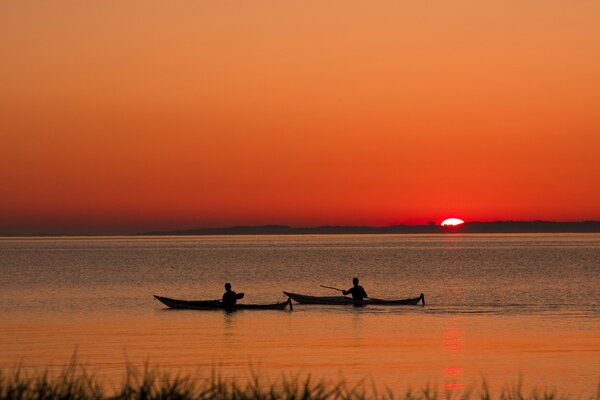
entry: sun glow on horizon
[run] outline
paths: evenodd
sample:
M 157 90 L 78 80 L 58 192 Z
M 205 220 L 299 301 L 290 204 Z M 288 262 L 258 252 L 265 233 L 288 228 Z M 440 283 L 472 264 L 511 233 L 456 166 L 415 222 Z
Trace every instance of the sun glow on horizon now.
M 458 218 L 448 218 L 441 223 L 441 226 L 446 227 L 455 227 L 464 224 L 464 221 Z

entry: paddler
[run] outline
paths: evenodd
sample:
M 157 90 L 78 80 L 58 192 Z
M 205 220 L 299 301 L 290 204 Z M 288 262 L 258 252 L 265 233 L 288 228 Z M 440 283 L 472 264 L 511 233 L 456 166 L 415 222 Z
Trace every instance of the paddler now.
M 222 303 L 227 306 L 232 306 L 236 304 L 237 303 L 237 299 L 241 299 L 244 297 L 244 293 L 236 293 L 235 291 L 231 290 L 231 284 L 226 282 L 224 286 L 226 291 L 225 292 L 222 297 Z
M 366 298 L 368 298 L 368 296 L 365 290 L 362 286 L 359 285 L 359 279 L 355 277 L 353 279 L 353 287 L 348 290 L 344 290 L 342 291 L 344 295 L 346 295 L 351 294 L 354 301 L 362 301 Z

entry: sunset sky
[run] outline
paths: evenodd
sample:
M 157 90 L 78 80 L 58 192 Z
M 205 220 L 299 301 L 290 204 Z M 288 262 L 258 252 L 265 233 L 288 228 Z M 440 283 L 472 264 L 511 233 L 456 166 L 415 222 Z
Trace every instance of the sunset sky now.
M 2 1 L 0 9 L 0 234 L 49 233 L 124 233 L 150 230 L 278 223 L 296 226 L 419 223 L 453 216 L 468 220 L 529 219 L 568 220 L 600 219 L 600 0 L 412 1 L 195 1 Z

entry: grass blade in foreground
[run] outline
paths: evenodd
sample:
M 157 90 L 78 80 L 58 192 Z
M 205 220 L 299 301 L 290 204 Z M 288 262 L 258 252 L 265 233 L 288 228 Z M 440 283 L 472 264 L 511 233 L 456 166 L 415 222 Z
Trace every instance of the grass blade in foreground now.
M 102 381 L 87 372 L 84 367 L 75 364 L 64 369 L 60 374 L 53 376 L 47 372 L 39 374 L 20 368 L 11 373 L 0 372 L 0 400 L 17 399 L 23 400 L 44 399 L 91 399 L 95 400 L 112 399 L 151 399 L 248 400 L 252 399 L 267 400 L 437 400 L 445 399 L 458 400 L 557 400 L 565 399 L 590 400 L 600 400 L 600 384 L 595 395 L 589 397 L 573 396 L 545 390 L 534 390 L 530 393 L 524 393 L 521 384 L 500 390 L 496 395 L 492 393 L 484 381 L 479 391 L 467 390 L 459 395 L 455 393 L 443 393 L 429 387 L 420 390 L 397 393 L 387 390 L 380 393 L 374 385 L 369 392 L 362 384 L 352 386 L 342 382 L 336 384 L 313 380 L 310 376 L 303 378 L 284 378 L 272 383 L 265 383 L 256 375 L 246 383 L 222 379 L 214 372 L 208 377 L 165 373 L 157 368 L 144 368 L 142 372 L 132 367 L 128 367 L 122 384 L 112 391 L 108 391 Z

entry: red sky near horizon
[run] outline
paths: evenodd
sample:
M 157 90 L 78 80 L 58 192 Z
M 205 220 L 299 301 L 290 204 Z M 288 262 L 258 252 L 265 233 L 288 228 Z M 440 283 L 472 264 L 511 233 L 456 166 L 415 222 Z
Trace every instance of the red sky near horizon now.
M 600 219 L 600 1 L 536 0 L 491 2 L 444 0 L 436 2 L 380 1 L 258 1 L 248 2 L 217 1 L 143 2 L 1 2 L 0 7 L 0 233 L 110 233 L 247 224 L 287 224 L 295 226 L 418 223 L 454 216 L 467 220 L 527 219 L 572 220 Z

